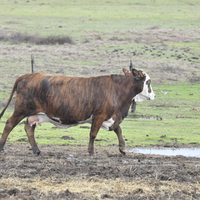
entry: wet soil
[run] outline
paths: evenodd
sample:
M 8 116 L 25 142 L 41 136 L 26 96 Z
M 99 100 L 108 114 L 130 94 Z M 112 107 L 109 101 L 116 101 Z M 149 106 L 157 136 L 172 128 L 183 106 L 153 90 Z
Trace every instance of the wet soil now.
M 96 146 L 96 152 L 94 156 L 88 155 L 86 146 L 41 146 L 42 154 L 37 156 L 32 153 L 28 144 L 21 144 L 7 143 L 5 147 L 5 151 L 0 153 L 0 199 L 124 199 L 122 200 L 134 199 L 200 199 L 200 158 L 179 156 L 165 156 L 128 153 L 125 156 L 119 155 L 117 146 L 107 146 L 109 147 Z

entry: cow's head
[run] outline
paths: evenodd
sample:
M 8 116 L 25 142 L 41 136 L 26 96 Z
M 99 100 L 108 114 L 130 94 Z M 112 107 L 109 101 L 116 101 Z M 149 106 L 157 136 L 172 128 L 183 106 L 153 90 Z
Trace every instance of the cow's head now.
M 123 69 L 124 74 L 127 76 L 132 76 L 132 74 L 135 78 L 136 79 L 143 79 L 144 81 L 143 87 L 142 91 L 133 98 L 135 101 L 136 102 L 141 102 L 145 100 L 154 100 L 155 96 L 155 95 L 151 86 L 151 80 L 148 74 L 143 71 L 144 70 L 139 70 L 133 69 L 132 64 L 132 60 L 130 63 L 130 70 Z
M 142 92 L 141 92 L 134 97 L 135 102 L 141 102 L 145 100 L 154 100 L 155 96 L 155 95 L 151 86 L 151 80 L 148 74 L 141 70 L 138 70 L 145 75 L 145 78 Z

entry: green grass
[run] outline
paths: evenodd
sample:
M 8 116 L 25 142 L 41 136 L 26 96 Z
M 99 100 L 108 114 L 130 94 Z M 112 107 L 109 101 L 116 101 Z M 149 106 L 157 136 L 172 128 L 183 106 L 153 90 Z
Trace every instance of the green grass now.
M 76 1 L 63 1 L 59 0 L 41 1 L 26 1 L 22 0 L 10 1 L 3 0 L 1 3 L 1 24 L 12 27 L 15 30 L 26 31 L 30 33 L 36 33 L 38 32 L 42 35 L 56 34 L 82 35 L 86 31 L 95 30 L 100 32 L 105 31 L 115 31 L 140 30 L 154 27 L 158 27 L 161 29 L 180 29 L 199 28 L 199 20 L 200 14 L 198 11 L 198 7 L 200 6 L 200 2 L 195 0 L 190 0 L 190 2 L 184 1 L 177 1 L 171 0 L 167 1 L 163 0 L 155 1 L 147 0 L 141 1 L 135 0 L 131 1 L 129 0 L 91 1 L 93 0 L 85 1 L 78 0 Z
M 124 120 L 121 125 L 123 131 L 123 135 L 126 141 L 126 146 L 140 146 L 161 145 L 165 145 L 166 143 L 173 144 L 188 144 L 193 143 L 199 145 L 200 143 L 200 126 L 199 122 L 200 118 L 199 91 L 200 85 L 179 85 L 175 86 L 169 85 L 163 85 L 161 86 L 155 86 L 154 88 L 156 95 L 156 99 L 153 101 L 145 101 L 137 104 L 136 113 L 132 114 L 130 113 L 129 117 Z M 89 129 L 84 129 L 79 126 L 67 129 L 52 128 L 55 126 L 45 123 L 37 127 L 35 136 L 39 145 L 55 144 L 60 145 L 87 145 L 89 138 Z M 101 129 L 98 134 L 97 138 L 103 141 L 96 141 L 95 144 L 102 145 L 118 145 L 118 141 L 115 133 L 106 131 Z M 23 125 L 19 125 L 10 133 L 8 141 L 11 142 L 21 142 L 17 140 L 23 139 L 27 140 Z M 11 109 L 8 109 L 2 119 L 0 125 L 0 130 L 3 130 L 6 120 L 11 114 Z M 76 139 L 77 140 L 64 140 L 60 138 L 67 135 Z M 167 91 L 167 94 L 162 93 Z M 91 126 L 86 124 L 86 126 Z

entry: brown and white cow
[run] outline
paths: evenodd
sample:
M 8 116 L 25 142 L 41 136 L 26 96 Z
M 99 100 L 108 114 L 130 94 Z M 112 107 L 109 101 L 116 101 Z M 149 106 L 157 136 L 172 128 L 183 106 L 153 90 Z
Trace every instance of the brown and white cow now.
M 138 94 L 142 95 L 144 98 L 153 100 L 155 96 L 151 87 L 150 77 L 142 70 L 131 69 L 131 75 L 126 73 L 128 70 L 123 69 L 125 75 L 113 75 L 89 77 L 79 77 L 59 76 L 47 75 L 39 73 L 23 75 L 17 79 L 13 87 L 9 100 L 0 115 L 1 118 L 9 104 L 15 92 L 16 92 L 15 107 L 13 114 L 7 121 L 0 141 L 0 150 L 3 150 L 5 144 L 8 136 L 12 130 L 22 119 L 27 118 L 25 126 L 25 130 L 34 153 L 39 154 L 41 153 L 35 141 L 34 134 L 35 126 L 44 122 L 49 122 L 61 128 L 67 128 L 84 123 L 91 123 L 90 137 L 89 141 L 88 150 L 90 154 L 94 154 L 94 140 L 100 128 L 103 128 L 110 131 L 113 130 L 117 135 L 119 142 L 119 151 L 124 154 L 125 143 L 122 136 L 122 131 L 120 127 L 122 120 L 126 117 L 133 98 Z

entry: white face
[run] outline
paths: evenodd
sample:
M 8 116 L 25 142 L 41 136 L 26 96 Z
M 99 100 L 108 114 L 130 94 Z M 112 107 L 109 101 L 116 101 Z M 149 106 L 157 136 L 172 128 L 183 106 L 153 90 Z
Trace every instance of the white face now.
M 145 100 L 154 100 L 155 96 L 155 95 L 151 86 L 151 80 L 149 76 L 144 72 L 146 76 L 146 81 L 145 79 L 144 86 L 142 92 L 135 96 L 134 98 L 135 102 L 141 102 Z

